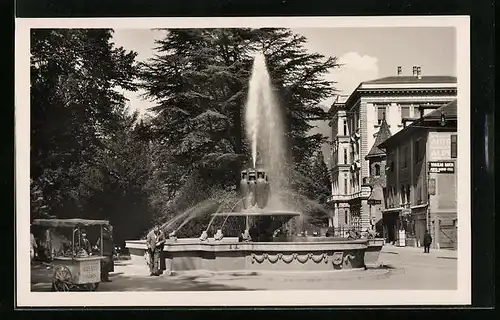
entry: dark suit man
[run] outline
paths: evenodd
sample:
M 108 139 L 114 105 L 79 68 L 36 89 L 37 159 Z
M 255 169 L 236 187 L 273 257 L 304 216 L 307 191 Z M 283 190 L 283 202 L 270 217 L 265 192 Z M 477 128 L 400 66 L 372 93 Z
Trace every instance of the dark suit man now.
M 432 243 L 432 238 L 428 231 L 429 230 L 426 230 L 424 236 L 423 242 L 424 248 L 424 253 L 429 253 L 430 251 L 430 247 Z

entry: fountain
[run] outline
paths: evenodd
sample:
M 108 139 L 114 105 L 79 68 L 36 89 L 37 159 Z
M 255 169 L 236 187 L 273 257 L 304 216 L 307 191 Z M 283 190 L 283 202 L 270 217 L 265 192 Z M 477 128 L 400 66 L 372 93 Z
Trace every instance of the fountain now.
M 264 55 L 257 52 L 254 61 L 245 112 L 245 128 L 251 147 L 251 167 L 241 170 L 240 191 L 239 208 L 228 212 L 218 212 L 212 215 L 212 219 L 206 229 L 202 230 L 199 238 L 177 238 L 173 230 L 164 248 L 163 257 L 167 270 L 177 272 L 199 270 L 218 271 L 327 271 L 366 268 L 366 264 L 376 262 L 384 240 L 363 238 L 353 240 L 324 237 L 300 237 L 292 234 L 286 225 L 292 218 L 301 216 L 301 212 L 288 207 L 282 195 L 290 192 L 287 174 L 287 161 L 282 116 L 275 99 Z M 231 217 L 245 217 L 245 227 L 240 238 L 224 236 L 224 225 Z M 146 246 L 145 240 L 132 240 L 125 242 L 132 260 L 143 265 Z M 224 218 L 222 225 L 211 238 L 208 233 L 214 219 L 219 216 Z M 258 167 L 258 158 L 266 169 Z

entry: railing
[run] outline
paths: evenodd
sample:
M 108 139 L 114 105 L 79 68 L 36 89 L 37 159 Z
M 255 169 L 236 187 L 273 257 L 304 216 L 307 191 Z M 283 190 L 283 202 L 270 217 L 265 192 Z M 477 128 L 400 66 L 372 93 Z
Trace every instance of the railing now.
M 336 227 L 332 227 L 324 230 L 317 235 L 322 236 L 324 236 L 336 238 L 345 238 L 345 239 L 354 237 L 356 235 L 352 234 L 353 230 L 354 232 L 357 236 L 361 236 L 363 232 L 363 231 L 360 225 L 348 226 L 350 225 L 346 225 L 344 226 Z M 314 236 L 314 234 L 308 234 L 308 236 Z M 332 233 L 333 230 L 333 235 Z

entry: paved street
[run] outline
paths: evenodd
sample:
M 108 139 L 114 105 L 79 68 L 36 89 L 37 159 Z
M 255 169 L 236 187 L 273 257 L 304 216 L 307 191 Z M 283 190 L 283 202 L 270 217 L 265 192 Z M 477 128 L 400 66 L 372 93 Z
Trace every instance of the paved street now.
M 385 246 L 379 257 L 383 267 L 369 269 L 365 271 L 352 271 L 320 273 L 266 273 L 212 274 L 199 272 L 179 275 L 163 275 L 159 277 L 148 277 L 146 267 L 134 266 L 127 261 L 116 261 L 115 271 L 111 276 L 112 282 L 100 284 L 98 291 L 191 291 L 224 290 L 308 290 L 316 289 L 325 290 L 365 290 L 369 289 L 378 290 L 404 289 L 413 290 L 452 290 L 457 288 L 457 265 L 456 252 L 445 250 L 435 250 L 428 254 L 424 254 L 420 248 L 402 248 L 390 246 Z M 32 272 L 32 291 L 50 291 L 50 283 L 51 271 L 40 267 Z

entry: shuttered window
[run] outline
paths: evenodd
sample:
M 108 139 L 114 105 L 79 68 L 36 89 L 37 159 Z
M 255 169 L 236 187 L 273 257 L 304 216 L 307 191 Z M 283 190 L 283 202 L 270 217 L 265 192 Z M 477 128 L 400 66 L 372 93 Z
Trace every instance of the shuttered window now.
M 451 158 L 457 158 L 457 135 L 451 135 Z

